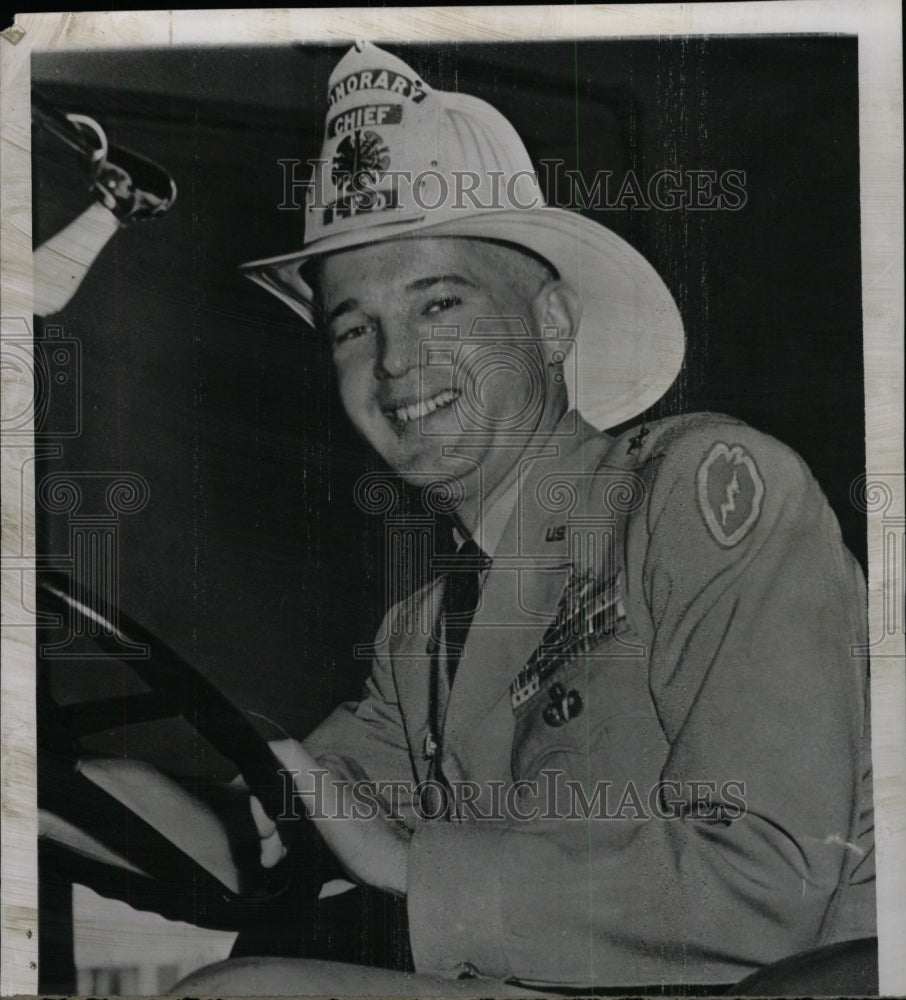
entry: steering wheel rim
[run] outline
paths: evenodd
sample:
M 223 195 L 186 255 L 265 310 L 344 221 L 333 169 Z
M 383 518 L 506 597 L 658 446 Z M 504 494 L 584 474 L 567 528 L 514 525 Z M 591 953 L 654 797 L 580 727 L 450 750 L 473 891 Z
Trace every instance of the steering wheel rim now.
M 124 899 L 132 905 L 203 926 L 239 930 L 261 919 L 263 906 L 271 913 L 284 908 L 295 910 L 316 898 L 321 883 L 331 877 L 332 857 L 311 822 L 297 813 L 280 820 L 285 810 L 283 766 L 253 724 L 217 687 L 168 645 L 124 613 L 103 614 L 95 596 L 81 586 L 77 596 L 66 575 L 42 571 L 37 580 L 38 611 L 91 626 L 91 640 L 109 657 L 128 664 L 149 689 L 147 693 L 60 706 L 47 696 L 40 698 L 39 739 L 47 732 L 57 752 L 39 755 L 39 803 L 82 830 L 95 826 L 88 835 L 121 849 L 115 830 L 125 829 L 125 849 L 143 858 L 142 870 L 124 879 L 123 871 L 75 854 L 58 845 L 44 843 L 44 851 L 76 880 L 107 896 Z M 239 893 L 227 886 L 135 812 L 79 774 L 77 741 L 81 736 L 123 726 L 124 708 L 128 708 L 129 723 L 181 716 L 241 773 L 247 787 L 278 827 L 287 855 L 271 869 L 259 868 Z M 147 657 L 123 659 L 123 648 L 148 647 Z M 162 877 L 174 885 L 174 893 L 162 893 Z

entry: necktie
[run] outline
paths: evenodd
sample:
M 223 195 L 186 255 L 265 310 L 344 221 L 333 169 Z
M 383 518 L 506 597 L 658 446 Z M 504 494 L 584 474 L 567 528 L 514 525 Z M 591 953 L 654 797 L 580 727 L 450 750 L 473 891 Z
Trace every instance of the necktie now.
M 439 621 L 443 640 L 441 648 L 443 661 L 446 666 L 448 684 L 452 686 L 454 678 L 479 600 L 481 574 L 490 564 L 490 560 L 472 539 L 468 539 L 459 549 L 453 559 L 453 564 L 447 571 Z
M 440 758 L 440 735 L 442 731 L 446 697 L 443 692 L 442 671 L 446 670 L 447 690 L 451 687 L 479 599 L 481 574 L 490 564 L 490 560 L 474 541 L 468 540 L 460 548 L 455 555 L 446 559 L 444 590 L 435 633 L 431 643 L 432 661 L 431 702 L 430 714 L 432 731 L 427 736 L 424 755 L 430 760 L 429 777 L 442 785 L 448 784 L 441 767 Z M 436 789 L 429 791 L 430 786 L 426 786 L 422 804 L 426 816 L 438 816 L 446 809 L 436 799 Z

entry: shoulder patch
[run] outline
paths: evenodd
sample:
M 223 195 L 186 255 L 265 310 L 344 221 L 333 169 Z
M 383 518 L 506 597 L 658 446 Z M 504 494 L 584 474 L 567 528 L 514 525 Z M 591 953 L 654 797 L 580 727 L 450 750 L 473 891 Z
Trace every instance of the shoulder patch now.
M 763 481 L 754 459 L 742 445 L 717 442 L 698 468 L 696 485 L 698 505 L 710 533 L 721 546 L 729 548 L 739 543 L 752 529 L 759 517 L 765 490 Z

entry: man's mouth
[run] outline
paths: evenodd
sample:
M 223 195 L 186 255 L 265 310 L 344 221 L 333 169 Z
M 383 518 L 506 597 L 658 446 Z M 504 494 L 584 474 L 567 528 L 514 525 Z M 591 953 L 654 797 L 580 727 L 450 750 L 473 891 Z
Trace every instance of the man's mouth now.
M 434 412 L 451 406 L 462 395 L 458 389 L 444 389 L 434 395 L 413 403 L 399 406 L 386 407 L 382 410 L 387 417 L 401 424 L 425 417 Z

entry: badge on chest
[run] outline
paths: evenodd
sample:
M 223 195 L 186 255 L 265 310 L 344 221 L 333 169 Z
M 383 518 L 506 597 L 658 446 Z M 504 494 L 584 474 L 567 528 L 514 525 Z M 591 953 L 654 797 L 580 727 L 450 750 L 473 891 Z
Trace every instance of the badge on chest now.
M 561 727 L 582 713 L 583 696 L 575 685 L 565 685 L 558 677 L 573 673 L 569 668 L 581 664 L 602 644 L 626 632 L 629 628 L 623 597 L 623 575 L 620 571 L 603 581 L 589 570 L 582 573 L 574 572 L 564 590 L 554 619 L 540 644 L 510 686 L 512 709 L 521 713 L 526 704 L 534 700 L 544 691 L 547 696 L 542 713 L 545 722 L 552 727 Z

